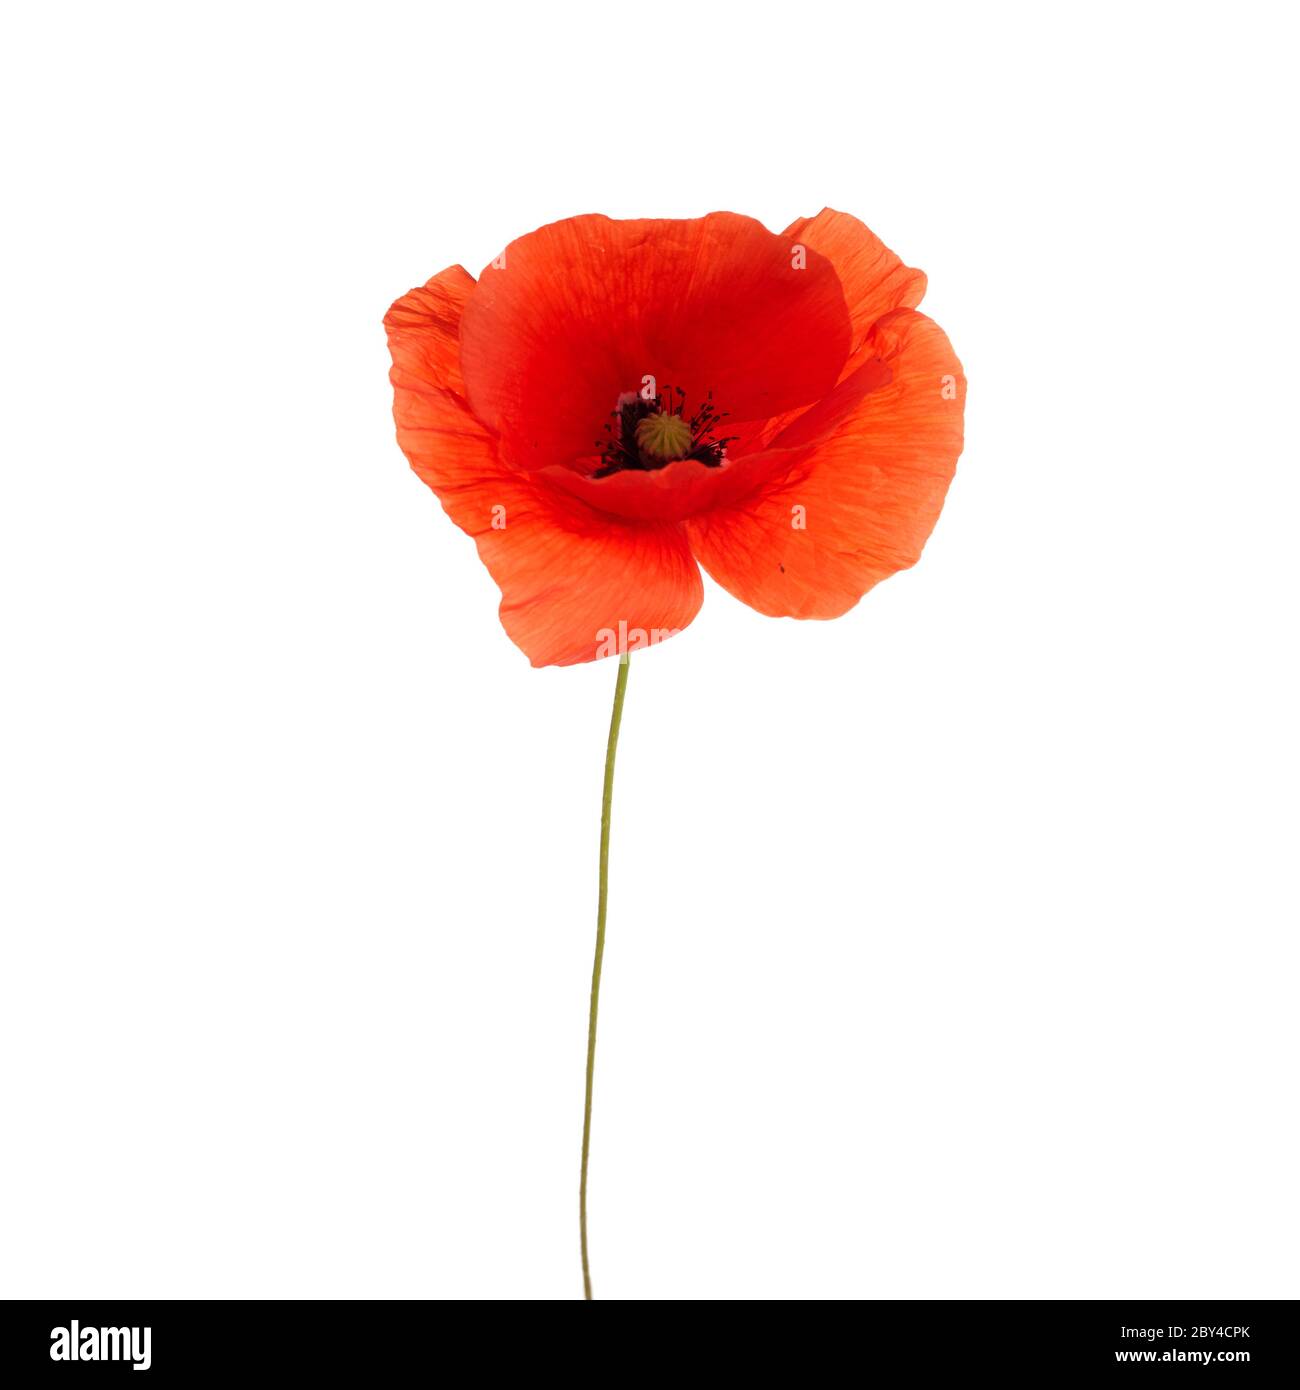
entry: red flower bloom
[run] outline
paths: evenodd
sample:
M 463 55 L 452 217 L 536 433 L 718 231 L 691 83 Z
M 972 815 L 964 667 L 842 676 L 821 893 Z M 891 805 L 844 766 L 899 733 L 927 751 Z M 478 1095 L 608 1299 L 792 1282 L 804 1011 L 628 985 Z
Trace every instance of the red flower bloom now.
M 827 210 L 774 236 L 753 219 L 726 212 L 691 220 L 615 221 L 591 214 L 552 224 L 517 240 L 476 280 L 456 265 L 398 300 L 386 315 L 399 444 L 452 519 L 471 536 L 502 593 L 501 623 L 534 665 L 571 664 L 627 650 L 687 626 L 703 601 L 699 564 L 735 596 L 767 615 L 826 619 L 846 612 L 876 582 L 916 562 L 939 514 L 961 447 L 965 380 L 959 363 L 938 325 L 915 311 L 926 283 L 852 216 Z

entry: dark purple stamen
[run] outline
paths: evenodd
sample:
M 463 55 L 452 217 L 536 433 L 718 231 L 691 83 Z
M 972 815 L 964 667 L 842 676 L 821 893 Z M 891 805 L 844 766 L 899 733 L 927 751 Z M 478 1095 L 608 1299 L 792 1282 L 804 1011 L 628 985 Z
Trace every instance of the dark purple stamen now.
M 685 391 L 667 385 L 649 401 L 639 394 L 619 404 L 604 427 L 604 437 L 595 441 L 602 458 L 601 466 L 590 476 L 602 478 L 623 470 L 654 471 L 673 461 L 654 457 L 641 449 L 637 441 L 637 426 L 645 418 L 662 412 L 684 417 Z M 726 446 L 739 436 L 713 438 L 713 432 L 727 413 L 718 411 L 713 404 L 711 390 L 704 403 L 687 421 L 691 434 L 691 445 L 683 457 L 694 459 L 709 467 L 717 467 L 723 462 Z

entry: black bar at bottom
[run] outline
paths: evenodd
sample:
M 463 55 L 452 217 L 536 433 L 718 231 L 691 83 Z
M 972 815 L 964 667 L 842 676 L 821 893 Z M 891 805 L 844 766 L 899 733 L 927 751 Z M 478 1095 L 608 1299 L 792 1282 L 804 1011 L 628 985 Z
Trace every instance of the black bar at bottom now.
M 685 1341 L 672 1322 L 644 1323 L 634 1329 L 551 1322 L 545 1337 L 487 1328 L 464 1316 L 460 1304 L 413 1301 L 107 1301 L 71 1300 L 0 1302 L 0 1362 L 9 1385 L 72 1376 L 81 1386 L 106 1376 L 147 1384 L 243 1383 L 249 1375 L 325 1376 L 344 1383 L 386 1384 L 395 1376 L 477 1379 L 517 1368 L 535 1374 L 617 1382 L 629 1371 L 697 1375 L 713 1368 L 734 1373 L 755 1362 L 770 1377 L 788 1362 L 798 1383 L 813 1381 L 847 1361 L 851 1375 L 947 1375 L 1052 1384 L 1060 1373 L 1116 1370 L 1137 1378 L 1150 1366 L 1209 1367 L 1224 1375 L 1266 1373 L 1294 1376 L 1298 1366 L 1297 1301 L 892 1301 L 850 1304 L 827 1333 L 784 1318 L 738 1335 L 723 1321 Z M 615 1355 L 607 1337 L 626 1339 L 624 1354 Z

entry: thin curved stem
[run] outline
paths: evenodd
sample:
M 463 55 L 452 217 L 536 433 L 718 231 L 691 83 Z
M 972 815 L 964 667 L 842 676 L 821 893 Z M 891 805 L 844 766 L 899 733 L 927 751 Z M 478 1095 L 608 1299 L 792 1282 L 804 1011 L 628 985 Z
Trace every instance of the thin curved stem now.
M 587 1211 L 587 1195 L 594 1071 L 600 984 L 604 950 L 608 891 L 608 858 L 615 759 L 629 668 L 628 653 L 620 656 L 608 739 L 603 788 L 600 840 L 597 926 L 590 999 L 580 1183 L 580 1233 L 585 1300 L 593 1299 L 588 1252 Z

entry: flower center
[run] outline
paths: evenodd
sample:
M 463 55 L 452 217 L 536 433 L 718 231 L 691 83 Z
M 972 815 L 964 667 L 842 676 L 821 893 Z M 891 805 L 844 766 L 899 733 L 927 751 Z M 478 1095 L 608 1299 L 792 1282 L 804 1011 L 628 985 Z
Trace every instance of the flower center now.
M 642 452 L 654 459 L 668 461 L 683 458 L 689 451 L 693 441 L 691 427 L 681 416 L 662 411 L 641 419 L 636 427 L 635 438 Z
M 667 385 L 650 400 L 635 392 L 623 393 L 604 428 L 605 437 L 597 441 L 602 463 L 592 476 L 599 478 L 624 470 L 652 471 L 678 459 L 691 458 L 711 468 L 722 464 L 727 446 L 736 437 L 715 437 L 714 432 L 726 413 L 717 411 L 712 402 L 712 393 L 691 417 L 685 415 L 685 391 Z

